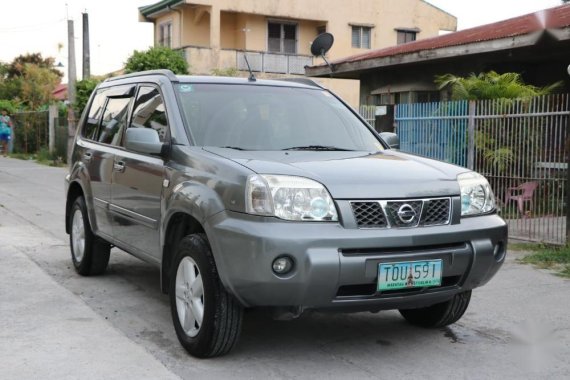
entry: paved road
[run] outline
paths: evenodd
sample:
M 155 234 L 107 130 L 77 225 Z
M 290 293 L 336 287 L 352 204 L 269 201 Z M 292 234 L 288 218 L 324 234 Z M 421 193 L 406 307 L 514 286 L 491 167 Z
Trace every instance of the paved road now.
M 230 355 L 218 359 L 198 360 L 188 356 L 178 343 L 172 326 L 167 298 L 159 292 L 159 274 L 156 269 L 114 248 L 109 268 L 104 277 L 81 278 L 72 270 L 63 223 L 64 206 L 63 181 L 65 170 L 12 159 L 0 158 L 0 379 L 52 378 L 56 379 L 97 378 L 141 379 L 145 378 L 222 379 L 309 378 L 377 379 L 382 378 L 464 378 L 491 379 L 495 378 L 562 379 L 570 376 L 570 281 L 516 263 L 512 254 L 495 279 L 488 285 L 474 292 L 470 307 L 463 319 L 451 327 L 439 330 L 424 330 L 407 325 L 397 312 L 342 314 L 309 313 L 290 323 L 274 321 L 261 311 L 247 311 L 240 343 Z

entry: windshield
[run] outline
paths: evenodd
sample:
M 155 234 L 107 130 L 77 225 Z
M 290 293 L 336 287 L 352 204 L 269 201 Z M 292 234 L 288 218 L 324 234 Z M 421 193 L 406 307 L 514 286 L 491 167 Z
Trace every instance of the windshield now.
M 370 130 L 342 103 L 327 91 L 316 89 L 310 89 L 253 85 L 209 84 L 178 84 L 177 90 L 187 125 L 197 146 L 228 147 L 245 150 L 337 150 L 376 151 L 384 148 Z

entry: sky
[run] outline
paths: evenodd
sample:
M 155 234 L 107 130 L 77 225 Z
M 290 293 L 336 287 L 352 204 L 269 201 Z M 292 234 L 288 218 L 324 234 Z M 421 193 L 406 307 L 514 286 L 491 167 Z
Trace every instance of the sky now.
M 81 28 L 82 12 L 88 11 L 90 25 L 91 71 L 92 75 L 101 75 L 121 69 L 124 63 L 134 50 L 144 50 L 153 45 L 153 32 L 152 23 L 138 22 L 138 7 L 155 3 L 159 0 L 28 0 L 24 1 L 4 0 L 0 10 L 0 61 L 9 62 L 21 54 L 39 52 L 44 56 L 50 56 L 65 66 L 61 70 L 67 73 L 67 18 L 74 20 L 75 28 L 75 46 L 78 78 L 81 78 L 81 63 L 80 59 L 82 48 Z M 428 0 L 428 2 L 458 17 L 458 30 L 501 20 L 559 5 L 561 0 Z M 288 1 L 286 0 L 264 0 L 268 1 Z M 347 7 L 351 0 L 347 0 Z

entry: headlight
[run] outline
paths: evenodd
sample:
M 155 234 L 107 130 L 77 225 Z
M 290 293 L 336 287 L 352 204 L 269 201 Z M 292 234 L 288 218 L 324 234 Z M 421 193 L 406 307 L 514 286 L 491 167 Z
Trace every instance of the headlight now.
M 246 212 L 251 214 L 273 216 L 286 220 L 303 221 L 338 221 L 338 217 L 333 200 L 323 185 L 315 181 L 301 177 L 278 175 L 252 175 L 248 177 L 246 189 Z
M 488 182 L 482 175 L 474 172 L 459 174 L 456 180 L 458 180 L 461 192 L 461 216 L 469 216 L 483 214 L 491 212 L 495 209 L 496 205 L 494 195 Z

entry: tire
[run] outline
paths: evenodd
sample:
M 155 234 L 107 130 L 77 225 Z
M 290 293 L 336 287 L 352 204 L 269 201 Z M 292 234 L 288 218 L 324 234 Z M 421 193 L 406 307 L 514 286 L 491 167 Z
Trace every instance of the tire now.
M 81 196 L 76 198 L 72 206 L 69 218 L 71 258 L 75 269 L 78 274 L 85 276 L 100 275 L 106 270 L 109 260 L 111 247 L 109 243 L 98 237 L 93 234 L 89 221 L 84 198 Z
M 204 234 L 192 234 L 183 238 L 179 244 L 171 270 L 169 294 L 173 322 L 177 336 L 182 346 L 193 356 L 200 358 L 220 356 L 229 352 L 237 343 L 241 329 L 243 310 L 240 304 L 226 292 L 220 281 L 208 240 Z M 202 321 L 200 322 L 200 312 Z
M 437 328 L 446 326 L 457 322 L 464 314 L 470 302 L 471 294 L 471 290 L 455 295 L 451 300 L 424 308 L 412 309 L 405 309 L 399 310 L 400 313 L 410 324 L 426 328 Z

